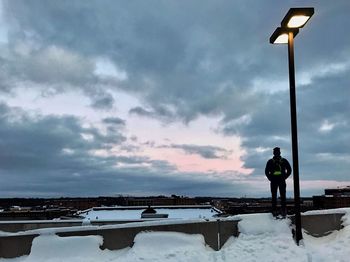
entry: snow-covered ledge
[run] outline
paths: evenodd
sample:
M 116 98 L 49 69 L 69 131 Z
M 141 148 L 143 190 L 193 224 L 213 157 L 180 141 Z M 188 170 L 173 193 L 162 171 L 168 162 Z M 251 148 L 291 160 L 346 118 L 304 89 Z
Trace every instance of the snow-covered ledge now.
M 328 235 L 337 230 L 338 231 L 344 227 L 344 223 L 346 218 L 344 215 L 349 211 L 349 208 L 338 208 L 340 209 L 319 210 L 315 210 L 306 212 L 302 214 L 302 227 L 305 233 L 315 237 L 322 237 Z
M 9 233 L 3 232 L 0 236 L 0 258 L 12 258 L 27 255 L 31 252 L 32 243 L 35 238 L 40 236 L 56 235 L 60 237 L 64 237 L 99 236 L 103 238 L 103 243 L 100 249 L 117 250 L 132 246 L 136 235 L 141 232 L 157 231 L 168 232 L 179 232 L 189 234 L 203 235 L 206 245 L 215 250 L 219 250 L 231 236 L 238 237 L 238 226 L 239 219 L 233 218 L 226 219 L 208 219 L 186 220 L 169 220 L 135 223 L 131 223 L 119 225 L 112 225 L 96 226 L 88 225 L 80 227 L 72 227 L 50 228 L 26 231 L 15 233 Z
M 63 261 L 83 261 L 71 259 L 75 257 L 87 257 L 93 251 L 97 261 L 112 261 L 107 259 L 101 260 L 101 256 L 114 255 L 118 257 L 125 255 L 132 257 L 137 256 L 143 257 L 151 254 L 155 256 L 159 254 L 167 257 L 174 254 L 174 250 L 182 249 L 187 259 L 189 250 L 196 249 L 198 251 L 191 261 L 196 261 L 198 254 L 206 254 L 207 258 L 201 261 L 210 261 L 209 257 L 220 258 L 223 262 L 226 255 L 237 258 L 237 261 L 242 261 L 247 257 L 265 257 L 265 261 L 275 261 L 279 259 L 281 254 L 285 254 L 286 261 L 307 261 L 314 257 L 316 262 L 328 254 L 337 257 L 339 261 L 347 261 L 347 248 L 340 248 L 349 240 L 350 214 L 350 208 L 302 213 L 302 224 L 304 232 L 304 243 L 302 247 L 296 246 L 291 233 L 291 223 L 290 219 L 276 220 L 268 213 L 239 215 L 225 219 L 172 220 L 99 226 L 88 225 L 79 227 L 59 228 L 51 228 L 12 233 L 0 232 L 0 258 L 10 258 L 24 256 L 20 261 L 26 261 L 26 254 L 31 259 L 27 261 L 52 261 L 48 258 L 59 258 Z M 215 250 L 221 250 L 216 253 L 211 253 Z M 124 260 L 127 261 L 135 261 L 136 259 Z M 178 261 L 184 261 L 180 256 Z

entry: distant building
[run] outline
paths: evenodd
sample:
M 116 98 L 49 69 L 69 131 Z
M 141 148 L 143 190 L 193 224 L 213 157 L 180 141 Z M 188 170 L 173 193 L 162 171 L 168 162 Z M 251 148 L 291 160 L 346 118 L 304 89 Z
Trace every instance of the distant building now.
M 0 198 L 0 208 L 6 211 L 11 211 L 10 209 L 16 206 L 20 208 L 29 207 L 33 210 L 37 210 L 52 209 L 72 209 L 83 210 L 98 206 L 108 206 L 125 205 L 125 198 L 121 196 L 117 197 L 104 197 L 80 197 L 72 198 L 68 197 L 54 198 Z
M 176 196 L 175 195 L 171 197 L 160 196 L 158 197 L 148 197 L 144 198 L 136 197 L 130 197 L 126 199 L 126 206 L 149 206 L 147 205 L 154 206 L 162 206 L 191 205 L 195 205 L 197 204 L 196 200 L 192 198 Z
M 325 189 L 325 195 L 334 196 L 346 196 L 350 197 L 350 186 L 348 186 L 346 187 L 339 188 L 333 189 Z
M 98 197 L 72 197 L 50 198 L 0 198 L 0 220 L 35 220 L 71 217 L 78 211 L 88 210 L 97 207 L 135 206 L 172 206 L 195 205 L 198 203 L 195 199 L 182 196 L 173 195 L 170 197 L 162 196 L 140 197 L 125 197 L 121 196 L 113 197 L 106 197 L 102 196 Z
M 54 206 L 61 207 L 70 208 L 74 208 L 79 210 L 83 210 L 91 208 L 100 205 L 98 199 L 80 198 L 69 198 L 65 199 L 64 198 L 60 199 L 55 199 L 50 201 L 50 204 Z
M 232 198 L 228 199 L 219 199 L 213 200 L 213 205 L 217 208 L 221 210 L 226 214 L 232 215 L 254 213 L 264 213 L 271 212 L 271 198 Z M 304 212 L 313 209 L 313 203 L 312 198 L 307 198 L 303 197 L 305 198 L 301 198 L 300 208 L 302 212 Z M 287 199 L 287 210 L 290 215 L 294 212 L 294 199 Z
M 350 186 L 345 187 L 332 189 L 325 189 L 325 194 L 321 196 L 313 196 L 313 204 L 315 209 L 330 209 L 335 208 L 350 207 Z
M 32 210 L 29 208 L 14 208 L 8 211 L 4 211 L 0 212 L 0 221 L 4 221 L 6 220 L 10 221 L 19 220 L 49 220 L 57 218 L 66 217 L 72 217 L 74 214 L 76 210 L 73 211 L 69 209 L 56 209 L 36 210 Z

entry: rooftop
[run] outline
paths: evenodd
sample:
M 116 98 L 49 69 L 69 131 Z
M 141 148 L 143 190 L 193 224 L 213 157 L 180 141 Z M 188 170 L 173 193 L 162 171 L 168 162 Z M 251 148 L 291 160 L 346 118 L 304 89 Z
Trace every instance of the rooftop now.
M 81 212 L 79 216 L 83 216 L 87 220 L 107 220 L 111 219 L 116 220 L 124 220 L 128 219 L 135 220 L 141 218 L 141 214 L 148 206 L 136 206 L 128 207 L 122 206 L 124 207 L 110 207 L 94 208 Z M 210 205 L 188 205 L 184 206 L 158 206 L 152 208 L 159 214 L 167 214 L 169 219 L 191 219 L 212 218 L 221 213 L 220 211 L 214 208 Z
M 90 235 L 58 236 L 58 229 L 46 229 L 35 233 L 40 235 L 34 238 L 31 247 L 30 255 L 8 260 L 4 259 L 0 261 L 29 262 L 33 261 L 38 262 L 68 261 L 72 262 L 83 261 L 121 261 L 125 262 L 142 261 L 199 261 L 203 262 L 210 261 L 218 261 L 222 262 L 231 261 L 327 261 L 348 261 L 350 250 L 347 246 L 350 240 L 350 207 L 344 209 L 308 212 L 302 215 L 311 217 L 317 215 L 326 216 L 332 214 L 344 214 L 341 221 L 343 229 L 334 230 L 322 237 L 312 237 L 304 228 L 304 239 L 300 246 L 295 245 L 291 232 L 291 224 L 289 219 L 279 220 L 275 219 L 268 213 L 240 215 L 229 218 L 238 221 L 239 237 L 230 237 L 219 251 L 213 251 L 206 243 L 202 234 L 186 234 L 178 232 L 144 231 L 137 234 L 133 240 L 133 246 L 117 250 L 100 249 L 105 240 L 101 235 Z M 118 225 L 118 228 L 131 227 L 130 223 L 123 225 Z M 23 236 L 23 232 L 12 234 L 10 236 Z M 189 223 L 184 220 L 176 223 Z

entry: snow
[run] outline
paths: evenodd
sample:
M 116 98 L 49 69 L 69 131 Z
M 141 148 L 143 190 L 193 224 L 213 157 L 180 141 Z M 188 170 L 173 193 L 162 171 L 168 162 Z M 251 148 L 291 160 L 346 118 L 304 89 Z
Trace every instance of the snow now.
M 163 219 L 161 220 L 149 220 L 141 222 L 135 222 L 132 220 L 128 223 L 123 224 L 97 225 L 91 225 L 90 221 L 84 220 L 82 226 L 57 227 L 36 229 L 16 232 L 17 233 L 0 231 L 0 236 L 16 236 L 32 234 L 47 235 L 51 235 L 56 233 L 60 233 L 76 231 L 87 231 L 103 229 L 132 228 L 150 226 L 171 225 L 175 225 L 191 223 L 197 223 L 209 221 L 214 221 L 211 219 L 188 219 L 190 220 L 182 219 Z M 225 219 L 231 220 L 233 217 Z M 107 220 L 102 220 L 102 222 L 109 221 Z M 225 220 L 224 218 L 220 220 Z
M 243 215 L 239 216 L 242 220 L 238 223 L 239 231 L 241 232 L 238 238 L 231 238 L 220 251 L 225 259 L 220 261 L 302 261 L 307 261 L 307 253 L 305 249 L 296 245 L 292 237 L 289 220 L 275 220 L 271 214 L 253 214 L 251 215 Z
M 136 220 L 141 218 L 141 214 L 145 207 L 141 208 L 132 210 L 90 210 L 80 214 L 81 216 L 85 217 L 85 219 L 93 221 L 94 220 L 129 220 L 133 219 Z M 207 218 L 211 218 L 218 213 L 211 208 L 171 208 L 173 209 L 167 208 L 154 208 L 158 214 L 169 214 L 168 219 L 190 219 Z
M 167 261 L 207 261 L 210 254 L 214 253 L 210 248 L 205 246 L 204 237 L 201 235 L 190 235 L 182 233 L 170 232 L 171 233 L 159 232 L 152 232 L 148 233 L 141 233 L 136 236 L 135 240 L 135 244 L 129 252 L 118 258 L 118 261 L 123 261 L 127 262 L 132 261 L 152 261 L 156 262 Z
M 271 214 L 267 213 L 262 214 L 258 214 L 240 215 L 234 217 L 242 220 L 238 224 L 239 231 L 241 234 L 254 235 L 264 234 L 268 233 L 275 234 L 285 233 L 290 234 L 290 230 L 289 226 L 286 226 L 285 220 L 278 220 L 271 224 L 271 218 L 272 220 Z
M 345 215 L 343 221 L 344 228 L 324 237 L 316 238 L 304 233 L 303 245 L 297 246 L 292 237 L 289 220 L 276 220 L 269 214 L 258 214 L 240 215 L 232 218 L 240 219 L 238 226 L 241 233 L 237 238 L 231 237 L 220 251 L 215 251 L 205 245 L 203 236 L 172 232 L 147 232 L 139 233 L 135 238 L 133 247 L 114 251 L 99 249 L 103 239 L 97 236 L 71 237 L 59 237 L 54 234 L 42 235 L 34 239 L 31 254 L 27 256 L 11 259 L 0 259 L 1 262 L 11 261 L 16 262 L 50 262 L 67 261 L 72 262 L 79 261 L 108 261 L 129 262 L 140 261 L 169 262 L 182 261 L 201 262 L 214 261 L 218 262 L 233 261 L 287 261 L 308 262 L 349 261 L 350 253 L 350 209 L 341 209 Z
M 350 208 L 340 208 L 336 209 L 332 209 L 318 210 L 311 210 L 303 213 L 303 215 L 311 215 L 328 214 L 342 214 L 340 213 L 344 214 L 348 212 L 346 211 Z
M 43 235 L 33 240 L 32 250 L 31 255 L 24 259 L 24 261 L 35 261 L 39 262 L 50 261 L 61 261 L 63 258 L 67 261 L 96 261 L 96 257 L 102 256 L 108 258 L 108 251 L 107 253 L 99 249 L 99 245 L 103 244 L 103 238 L 99 236 L 91 236 L 79 237 L 77 236 L 65 238 L 59 237 L 56 235 Z

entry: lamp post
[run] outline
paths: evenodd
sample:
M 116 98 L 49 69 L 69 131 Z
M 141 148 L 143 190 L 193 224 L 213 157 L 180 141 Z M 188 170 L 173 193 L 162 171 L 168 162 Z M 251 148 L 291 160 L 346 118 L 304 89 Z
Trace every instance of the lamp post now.
M 314 8 L 308 7 L 303 8 L 291 8 L 284 17 L 281 23 L 281 27 L 278 27 L 270 37 L 270 44 L 288 44 L 289 77 L 290 93 L 290 102 L 291 124 L 292 153 L 293 163 L 293 172 L 294 194 L 295 216 L 295 237 L 297 245 L 299 245 L 299 241 L 303 238 L 301 228 L 300 199 L 299 171 L 298 154 L 297 120 L 296 102 L 295 79 L 294 52 L 294 38 L 298 33 L 300 28 L 302 28 L 314 13 Z

